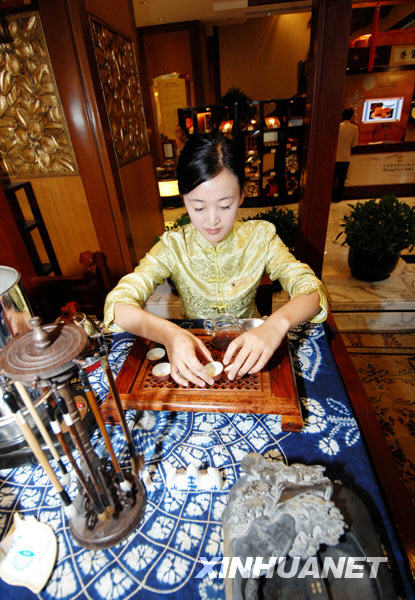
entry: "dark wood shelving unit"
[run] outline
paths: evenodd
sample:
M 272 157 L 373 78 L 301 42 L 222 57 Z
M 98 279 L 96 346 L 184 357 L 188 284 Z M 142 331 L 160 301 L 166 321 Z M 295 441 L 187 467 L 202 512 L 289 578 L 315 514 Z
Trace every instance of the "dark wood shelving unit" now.
M 178 110 L 179 124 L 189 133 L 222 131 L 223 135 L 240 140 L 245 158 L 245 182 L 244 191 L 245 195 L 244 206 L 270 206 L 298 202 L 303 154 L 305 110 L 305 97 L 252 101 L 250 108 L 255 115 L 250 119 L 242 118 L 244 111 L 236 102 L 233 106 L 215 105 L 183 108 Z
M 4 186 L 4 190 L 10 209 L 15 221 L 36 273 L 39 276 L 52 274 L 57 275 L 62 275 L 54 249 L 42 216 L 37 200 L 30 182 L 24 182 Z M 24 193 L 33 218 L 27 218 L 20 204 L 18 193 L 21 189 Z M 37 231 L 45 251 L 48 258 L 47 262 L 42 260 L 35 242 L 32 233 Z

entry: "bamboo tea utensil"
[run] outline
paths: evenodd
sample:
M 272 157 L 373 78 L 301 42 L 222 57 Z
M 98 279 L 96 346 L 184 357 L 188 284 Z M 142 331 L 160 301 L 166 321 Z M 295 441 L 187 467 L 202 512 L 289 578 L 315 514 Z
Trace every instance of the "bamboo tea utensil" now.
M 93 489 L 87 481 L 73 456 L 62 432 L 60 424 L 56 416 L 56 410 L 52 403 L 48 401 L 47 408 L 50 421 L 50 425 L 67 457 L 74 470 L 83 489 L 89 498 L 97 514 L 98 515 L 102 509 L 100 504 L 96 496 L 95 490 Z
M 86 394 L 89 404 L 102 435 L 115 470 L 122 490 L 127 492 L 131 490 L 131 484 L 125 477 L 122 471 L 114 451 L 113 446 L 107 431 L 99 409 L 98 404 L 93 391 L 92 390 L 88 378 L 87 373 L 83 367 L 81 366 L 78 372 L 81 384 Z
M 56 400 L 57 406 L 63 417 L 65 423 L 69 430 L 77 448 L 84 461 L 92 481 L 95 487 L 98 496 L 96 500 L 98 509 L 98 517 L 102 519 L 107 518 L 106 513 L 106 508 L 110 505 L 110 501 L 106 492 L 102 484 L 99 480 L 99 475 L 94 471 L 93 466 L 86 450 L 81 440 L 73 420 L 69 412 L 63 397 L 59 395 L 56 395 Z
M 19 395 L 33 419 L 41 435 L 54 459 L 55 459 L 62 474 L 62 481 L 66 486 L 70 481 L 70 475 L 67 471 L 65 466 L 60 457 L 51 438 L 30 397 L 24 385 L 15 380 L 14 385 Z
M 114 378 L 108 359 L 107 347 L 105 342 L 102 338 L 99 351 L 102 367 L 107 378 L 110 390 L 115 403 L 118 416 L 127 442 L 127 446 L 130 454 L 130 458 L 133 474 L 137 475 L 139 468 L 138 458 L 135 445 L 131 435 L 131 433 L 127 423 L 119 394 L 115 382 Z
M 12 382 L 18 382 L 18 389 L 23 401 L 31 411 L 25 388 L 35 384 L 50 389 L 79 454 L 79 464 L 74 460 L 65 441 L 54 411 L 49 412 L 58 440 L 72 465 L 78 477 L 78 493 L 72 501 L 65 492 L 41 448 L 36 436 L 25 421 L 22 411 L 26 409 L 18 410 L 16 418 L 24 436 L 64 502 L 73 509 L 68 518 L 70 531 L 75 540 L 84 547 L 95 549 L 108 548 L 124 539 L 136 528 L 143 515 L 145 507 L 145 489 L 140 479 L 135 476 L 136 470 L 135 460 L 136 452 L 129 430 L 124 420 L 124 431 L 132 459 L 133 473 L 122 471 L 109 436 L 100 419 L 99 408 L 92 390 L 84 380 L 91 411 L 95 412 L 100 434 L 104 440 L 111 460 L 98 456 L 90 440 L 90 433 L 77 407 L 70 383 L 78 374 L 78 366 L 92 346 L 91 342 L 104 337 L 100 334 L 89 337 L 81 325 L 60 322 L 42 326 L 39 317 L 34 317 L 30 322 L 32 330 L 11 341 L 0 353 L 0 368 L 9 388 Z M 114 397 L 119 398 L 106 355 L 105 347 L 104 365 Z M 15 409 L 19 409 L 17 403 L 12 400 L 11 405 Z M 46 439 L 45 428 L 39 425 Z
M 71 499 L 58 479 L 41 447 L 39 442 L 35 435 L 32 431 L 19 407 L 15 396 L 11 390 L 6 390 L 3 395 L 4 400 L 14 414 L 18 427 L 25 438 L 30 448 L 47 475 L 53 487 L 60 497 L 65 509 L 66 514 L 71 517 L 76 517 L 76 512 Z

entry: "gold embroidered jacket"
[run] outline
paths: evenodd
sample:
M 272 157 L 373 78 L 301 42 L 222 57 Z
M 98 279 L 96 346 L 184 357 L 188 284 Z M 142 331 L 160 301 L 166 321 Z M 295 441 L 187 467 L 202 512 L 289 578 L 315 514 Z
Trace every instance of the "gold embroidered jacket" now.
M 190 224 L 177 230 L 165 232 L 158 243 L 146 255 L 132 273 L 123 277 L 107 297 L 104 309 L 104 324 L 113 331 L 123 331 L 113 323 L 115 303 L 135 304 L 142 307 L 157 286 L 170 276 L 180 295 L 183 314 L 189 318 L 208 318 L 220 313 L 230 313 L 242 318 L 257 316 L 254 299 L 257 288 L 264 274 L 268 274 L 271 280 L 279 279 L 282 287 L 291 296 L 319 291 L 321 311 L 311 320 L 319 323 L 327 318 L 328 304 L 325 286 L 314 274 L 309 266 L 296 260 L 275 232 L 275 227 L 270 223 L 259 219 L 243 222 L 236 222 L 232 230 L 216 247 L 208 241 Z

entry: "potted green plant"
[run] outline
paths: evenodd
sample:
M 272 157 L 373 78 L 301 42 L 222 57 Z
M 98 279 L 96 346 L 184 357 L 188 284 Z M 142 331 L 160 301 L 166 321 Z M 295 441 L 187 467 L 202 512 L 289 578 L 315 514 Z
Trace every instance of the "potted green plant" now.
M 400 200 L 393 194 L 386 194 L 378 200 L 374 199 L 362 202 L 358 202 L 354 205 L 350 204 L 351 210 L 349 214 L 344 215 L 341 225 L 343 229 L 336 238 L 344 236 L 342 245 L 347 244 L 349 248 L 348 263 L 352 274 L 355 278 L 366 281 L 379 281 L 387 279 L 397 264 L 401 251 L 407 248 L 411 250 L 415 243 L 415 206 L 411 207 L 404 201 Z
M 291 209 L 273 206 L 271 209 L 264 212 L 260 212 L 253 216 L 244 218 L 243 221 L 254 220 L 264 220 L 268 221 L 274 225 L 277 233 L 286 246 L 287 246 L 291 253 L 295 255 L 296 246 L 299 227 L 297 214 Z M 272 283 L 272 288 L 275 293 L 282 289 L 280 282 L 277 280 Z
M 251 217 L 244 218 L 243 221 L 254 220 L 265 220 L 271 222 L 275 226 L 277 234 L 292 253 L 295 254 L 295 250 L 299 228 L 298 223 L 298 218 L 295 212 L 291 209 L 275 206 L 271 209 L 264 212 L 260 212 Z
M 184 212 L 170 225 L 165 227 L 165 231 L 169 231 L 177 229 L 189 223 L 190 223 L 190 218 L 187 213 L 188 212 Z M 153 243 L 155 243 L 159 241 L 161 236 L 157 236 L 154 241 Z

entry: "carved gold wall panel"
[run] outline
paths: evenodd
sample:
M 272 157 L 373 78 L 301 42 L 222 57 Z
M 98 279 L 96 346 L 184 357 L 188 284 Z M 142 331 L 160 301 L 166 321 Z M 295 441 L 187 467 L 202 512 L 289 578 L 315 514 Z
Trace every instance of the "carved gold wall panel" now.
M 101 23 L 91 19 L 90 23 L 94 42 L 95 52 L 111 130 L 113 142 L 119 166 L 129 163 L 148 153 L 149 149 L 141 92 L 134 52 L 134 46 L 131 40 L 109 29 Z
M 44 176 L 57 176 L 78 174 L 78 170 L 50 61 L 45 38 L 38 15 L 28 14 L 9 16 L 3 19 L 0 26 L 0 173 L 2 177 L 25 178 Z

